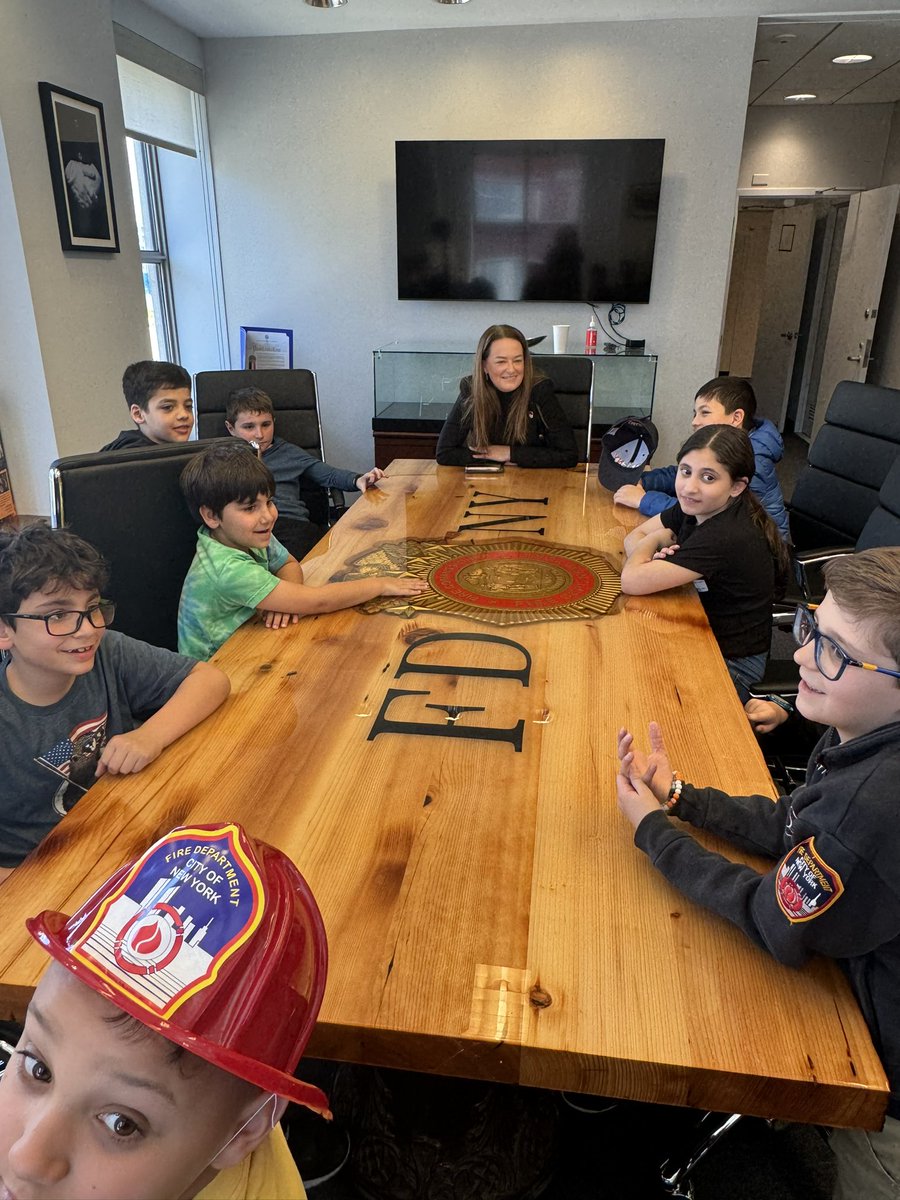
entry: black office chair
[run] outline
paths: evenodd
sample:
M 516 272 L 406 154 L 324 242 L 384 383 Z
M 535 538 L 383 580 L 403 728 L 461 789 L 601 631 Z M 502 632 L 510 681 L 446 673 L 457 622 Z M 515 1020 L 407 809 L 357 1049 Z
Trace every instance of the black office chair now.
M 878 492 L 900 451 L 900 390 L 843 380 L 836 387 L 828 406 L 824 423 L 810 447 L 807 466 L 800 474 L 788 507 L 793 544 L 800 551 L 836 545 L 851 546 L 856 542 L 868 518 L 878 503 Z
M 791 610 L 797 603 L 819 601 L 824 594 L 823 568 L 828 561 L 838 556 L 874 547 L 900 545 L 900 446 L 875 497 L 875 501 L 854 542 L 822 546 L 816 549 L 796 552 L 795 557 L 800 570 L 799 589 L 794 589 L 776 609 L 776 625 L 781 626 L 791 613 L 781 613 L 784 608 Z
M 294 369 L 213 371 L 199 372 L 194 379 L 194 398 L 197 411 L 198 431 L 201 438 L 228 436 L 225 421 L 226 405 L 231 392 L 240 388 L 257 387 L 271 398 L 275 414 L 275 434 L 300 447 L 320 460 L 325 459 L 316 376 L 312 370 Z M 301 498 L 306 505 L 313 523 L 325 527 L 335 522 L 345 509 L 344 495 L 336 489 L 326 490 L 313 484 L 301 488 Z
M 788 632 L 792 626 L 797 603 L 813 603 L 822 598 L 824 586 L 822 571 L 825 564 L 836 557 L 879 546 L 900 546 L 900 455 L 895 460 L 877 496 L 876 506 L 869 516 L 854 546 L 833 547 L 798 555 L 804 570 L 805 593 L 798 597 L 793 606 L 786 605 L 777 609 L 774 619 L 775 629 Z M 769 770 L 781 789 L 788 790 L 803 781 L 808 755 L 817 739 L 816 730 L 805 727 L 802 722 L 794 722 L 763 738 L 762 744 Z M 795 705 L 799 684 L 799 670 L 792 658 L 772 654 L 762 679 L 749 690 L 753 696 L 775 695 Z
M 183 581 L 192 560 L 198 529 L 180 490 L 179 477 L 188 459 L 209 442 L 190 442 L 67 457 L 55 461 L 50 466 L 51 522 L 54 528 L 68 527 L 102 552 L 110 567 L 109 595 L 117 605 L 114 629 L 164 648 L 177 649 L 177 612 Z
M 579 455 L 579 461 L 590 461 L 590 439 L 593 398 L 593 367 L 590 359 L 549 356 L 534 356 L 534 366 L 550 379 L 561 407 L 573 430 Z

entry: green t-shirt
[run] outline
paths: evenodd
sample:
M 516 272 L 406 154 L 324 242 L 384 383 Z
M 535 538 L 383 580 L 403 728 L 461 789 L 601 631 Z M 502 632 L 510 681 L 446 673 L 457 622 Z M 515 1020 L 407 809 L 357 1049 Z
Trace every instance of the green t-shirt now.
M 266 550 L 238 550 L 223 545 L 212 537 L 205 526 L 198 531 L 196 552 L 182 589 L 178 618 L 178 640 L 179 652 L 204 661 L 208 660 L 237 628 L 255 614 L 256 608 L 280 582 L 275 573 L 285 565 L 290 557 L 288 552 L 273 535 Z

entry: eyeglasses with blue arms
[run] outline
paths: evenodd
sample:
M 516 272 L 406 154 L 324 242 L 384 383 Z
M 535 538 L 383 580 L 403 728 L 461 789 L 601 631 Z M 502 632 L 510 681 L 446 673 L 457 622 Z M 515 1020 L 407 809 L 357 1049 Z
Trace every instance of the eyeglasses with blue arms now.
M 818 630 L 812 610 L 818 605 L 805 606 L 801 605 L 797 609 L 793 626 L 793 635 L 798 646 L 804 646 L 814 639 L 814 654 L 816 667 L 825 678 L 831 681 L 839 680 L 848 666 L 855 667 L 900 679 L 900 671 L 891 670 L 858 660 L 849 655 L 835 640 Z
M 80 629 L 85 617 L 95 629 L 106 628 L 112 624 L 115 614 L 115 605 L 112 601 L 101 600 L 86 610 L 63 610 L 42 614 L 28 614 L 22 613 L 0 614 L 0 619 L 5 621 L 16 620 L 24 620 L 43 621 L 49 635 L 60 637 L 76 634 Z

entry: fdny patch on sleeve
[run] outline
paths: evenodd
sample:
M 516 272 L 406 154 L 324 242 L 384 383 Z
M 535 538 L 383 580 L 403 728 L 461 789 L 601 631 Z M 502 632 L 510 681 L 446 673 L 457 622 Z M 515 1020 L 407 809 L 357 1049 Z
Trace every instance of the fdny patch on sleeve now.
M 810 920 L 821 914 L 837 900 L 844 890 L 843 883 L 837 871 L 830 867 L 815 849 L 815 838 L 811 837 L 792 848 L 782 861 L 776 874 L 776 896 L 780 908 L 792 924 Z

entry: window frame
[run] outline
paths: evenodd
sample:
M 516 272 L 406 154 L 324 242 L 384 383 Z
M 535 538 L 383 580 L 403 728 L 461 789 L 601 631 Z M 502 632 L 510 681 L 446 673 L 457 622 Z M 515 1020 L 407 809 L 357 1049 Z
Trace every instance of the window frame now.
M 165 213 L 159 173 L 157 146 L 152 143 L 126 135 L 131 170 L 132 198 L 139 235 L 139 251 L 142 268 L 149 265 L 155 267 L 160 302 L 156 314 L 155 330 L 161 361 L 180 362 L 176 313 L 166 232 Z M 142 188 L 147 202 L 145 214 L 141 195 L 134 194 L 134 175 L 138 175 L 138 183 Z M 151 249 L 140 245 L 142 228 L 151 242 Z M 151 315 L 148 310 L 148 328 L 152 337 L 154 330 L 150 323 Z

